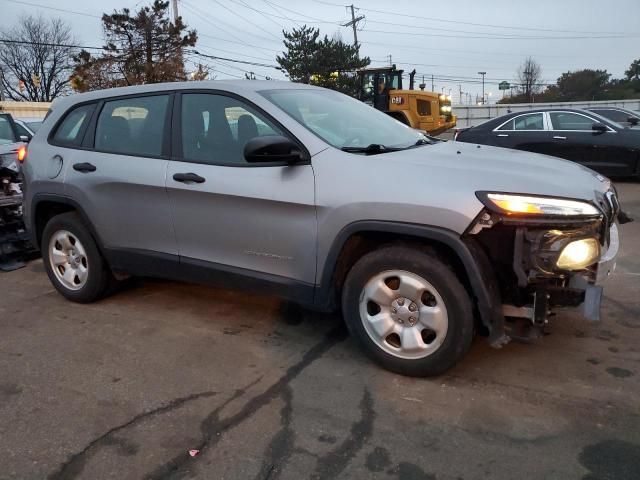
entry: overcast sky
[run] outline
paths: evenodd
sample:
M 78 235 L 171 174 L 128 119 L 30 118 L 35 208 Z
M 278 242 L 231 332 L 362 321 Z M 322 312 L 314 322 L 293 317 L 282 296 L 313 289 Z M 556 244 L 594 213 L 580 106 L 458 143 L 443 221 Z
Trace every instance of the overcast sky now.
M 474 96 L 482 91 L 478 71 L 486 71 L 486 92 L 492 92 L 492 100 L 499 98 L 497 83 L 502 80 L 513 81 L 519 64 L 529 54 L 542 65 L 544 81 L 554 82 L 561 73 L 582 68 L 605 69 L 615 77 L 622 77 L 632 60 L 640 58 L 640 0 L 619 0 L 608 2 L 589 0 L 460 0 L 456 1 L 363 0 L 355 3 L 356 15 L 365 17 L 358 25 L 358 39 L 361 44 L 361 54 L 371 57 L 373 67 L 388 64 L 390 55 L 394 64 L 408 72 L 415 67 L 420 81 L 425 76 L 427 88 L 431 89 L 431 75 L 435 76 L 435 91 L 450 90 L 457 102 L 460 88 Z M 275 65 L 275 56 L 282 51 L 282 30 L 304 24 L 319 27 L 322 34 L 340 35 L 345 42 L 353 42 L 352 28 L 340 26 L 351 19 L 350 10 L 337 0 L 178 0 L 178 9 L 185 22 L 199 33 L 197 49 L 206 54 Z M 0 0 L 1 23 L 5 27 L 24 13 L 40 12 L 46 16 L 60 16 L 70 23 L 79 44 L 100 47 L 103 43 L 100 14 L 125 7 L 133 8 L 148 4 L 151 0 L 108 0 L 79 2 L 74 0 Z M 246 70 L 253 71 L 260 79 L 264 76 L 283 79 L 283 74 L 272 68 L 217 61 L 203 61 L 214 67 L 217 79 L 243 76 Z M 36 4 L 51 8 L 37 8 Z

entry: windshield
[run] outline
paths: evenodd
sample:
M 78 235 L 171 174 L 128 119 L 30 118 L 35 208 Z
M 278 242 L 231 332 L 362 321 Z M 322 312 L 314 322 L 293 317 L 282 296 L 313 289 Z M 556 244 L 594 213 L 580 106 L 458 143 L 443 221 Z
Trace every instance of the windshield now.
M 8 117 L 4 115 L 0 115 L 0 145 L 4 145 L 18 142 L 15 136 L 14 130 L 10 122 Z
M 408 148 L 425 138 L 421 133 L 404 125 L 385 114 L 365 104 L 346 95 L 331 90 L 283 89 L 261 92 L 262 95 L 324 141 L 337 148 L 354 147 L 367 147 L 371 145 L 381 145 L 387 148 Z

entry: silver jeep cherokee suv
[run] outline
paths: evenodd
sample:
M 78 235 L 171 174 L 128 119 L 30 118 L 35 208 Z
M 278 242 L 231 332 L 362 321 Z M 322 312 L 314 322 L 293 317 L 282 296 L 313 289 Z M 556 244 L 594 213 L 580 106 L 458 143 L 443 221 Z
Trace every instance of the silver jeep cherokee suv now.
M 351 332 L 374 359 L 392 371 L 418 376 L 438 374 L 453 366 L 468 350 L 475 332 L 487 337 L 492 346 L 501 346 L 512 336 L 544 327 L 553 306 L 582 307 L 585 317 L 597 320 L 602 289 L 597 284 L 612 271 L 618 246 L 616 193 L 608 179 L 570 162 L 540 155 L 477 145 L 435 141 L 358 101 L 333 91 L 291 83 L 267 81 L 212 82 L 158 84 L 92 92 L 56 100 L 48 117 L 31 142 L 22 168 L 26 182 L 24 212 L 33 243 L 40 246 L 49 278 L 62 295 L 76 302 L 91 302 L 105 295 L 116 280 L 135 275 L 204 282 L 274 294 L 324 312 L 340 308 Z

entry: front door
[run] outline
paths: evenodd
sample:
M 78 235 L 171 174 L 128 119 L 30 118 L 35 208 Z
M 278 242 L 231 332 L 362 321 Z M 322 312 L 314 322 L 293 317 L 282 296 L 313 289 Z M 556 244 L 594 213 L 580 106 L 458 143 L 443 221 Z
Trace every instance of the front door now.
M 315 280 L 316 244 L 316 219 L 312 165 L 250 164 L 244 159 L 243 148 L 249 140 L 261 135 L 290 135 L 256 108 L 238 98 L 214 93 L 183 93 L 177 97 L 173 123 L 178 126 L 176 161 L 170 161 L 167 177 L 167 189 L 171 204 L 181 260 L 181 270 L 186 277 L 223 284 L 235 283 L 237 287 L 263 285 L 277 287 L 279 294 L 303 300 L 303 296 L 311 297 Z
M 607 132 L 595 132 L 592 126 L 600 121 L 580 113 L 572 112 L 555 111 L 549 113 L 550 122 L 553 130 L 554 146 L 554 155 L 577 162 L 605 175 L 625 174 L 628 164 L 621 152 L 615 153 L 616 146 L 604 147 L 612 137 L 617 135 L 613 129 Z

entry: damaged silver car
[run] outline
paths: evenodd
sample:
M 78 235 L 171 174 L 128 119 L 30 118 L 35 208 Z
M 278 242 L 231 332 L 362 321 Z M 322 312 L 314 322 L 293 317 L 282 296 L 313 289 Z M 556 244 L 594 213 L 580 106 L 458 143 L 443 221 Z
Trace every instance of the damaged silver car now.
M 333 91 L 289 82 L 206 81 L 138 86 L 75 95 L 55 100 L 48 118 L 32 140 L 23 167 L 26 182 L 25 217 L 32 240 L 41 250 L 48 276 L 57 290 L 71 301 L 92 302 L 112 291 L 113 283 L 133 274 L 207 283 L 282 297 L 316 310 L 341 311 L 349 330 L 373 359 L 394 372 L 419 376 L 439 374 L 452 367 L 468 350 L 476 333 L 498 348 L 514 337 L 532 338 L 547 325 L 554 307 L 578 307 L 588 320 L 598 320 L 603 281 L 613 270 L 619 246 L 618 220 L 623 218 L 613 183 L 589 169 L 567 161 L 531 153 L 464 143 L 436 142 L 356 100 Z

